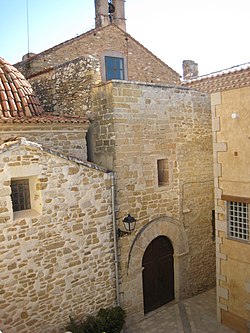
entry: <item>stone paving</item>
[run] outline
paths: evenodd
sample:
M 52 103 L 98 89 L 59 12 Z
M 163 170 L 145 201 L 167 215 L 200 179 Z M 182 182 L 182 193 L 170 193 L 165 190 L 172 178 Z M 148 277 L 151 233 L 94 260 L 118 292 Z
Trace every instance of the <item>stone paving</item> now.
M 215 288 L 209 291 L 189 299 L 173 304 L 169 304 L 162 307 L 151 313 L 147 314 L 143 320 L 125 330 L 125 333 L 236 333 L 233 330 L 218 323 L 216 317 L 216 299 Z

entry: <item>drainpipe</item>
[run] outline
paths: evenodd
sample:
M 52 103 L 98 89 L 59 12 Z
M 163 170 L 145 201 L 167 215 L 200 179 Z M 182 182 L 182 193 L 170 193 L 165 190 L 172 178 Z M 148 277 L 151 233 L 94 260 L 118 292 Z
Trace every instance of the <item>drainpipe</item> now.
M 112 214 L 113 230 L 114 246 L 115 266 L 115 272 L 116 290 L 116 300 L 117 306 L 120 306 L 120 302 L 119 283 L 118 262 L 118 247 L 117 230 L 115 214 L 115 185 L 114 172 L 112 172 L 110 173 L 111 181 L 111 190 L 112 204 L 111 209 L 112 207 Z

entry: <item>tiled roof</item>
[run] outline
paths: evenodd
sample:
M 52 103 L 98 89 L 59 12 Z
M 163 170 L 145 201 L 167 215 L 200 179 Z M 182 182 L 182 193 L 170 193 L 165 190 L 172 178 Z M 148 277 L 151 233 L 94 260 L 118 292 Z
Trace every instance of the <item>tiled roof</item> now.
M 182 82 L 182 85 L 188 88 L 194 89 L 203 92 L 212 93 L 217 92 L 234 89 L 243 87 L 250 86 L 250 62 L 244 64 L 236 66 L 217 72 L 206 75 L 190 80 Z
M 78 123 L 88 123 L 87 117 L 71 116 L 64 115 L 62 116 L 56 116 L 48 112 L 44 112 L 43 108 L 38 99 L 35 95 L 31 85 L 19 71 L 13 66 L 8 63 L 2 58 L 0 56 L 0 123 L 58 123 L 62 124 L 65 123 L 69 124 Z
M 37 97 L 36 97 L 30 84 L 18 70 L 13 66 L 8 63 L 2 58 L 0 58 L 0 118 L 5 118 L 28 117 L 37 116 L 42 114 L 43 109 Z

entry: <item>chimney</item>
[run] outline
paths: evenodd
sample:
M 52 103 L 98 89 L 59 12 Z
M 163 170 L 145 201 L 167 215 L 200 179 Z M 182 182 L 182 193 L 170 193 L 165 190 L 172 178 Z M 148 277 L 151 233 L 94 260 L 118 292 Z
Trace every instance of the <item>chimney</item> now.
M 95 22 L 95 27 L 98 28 L 106 26 L 113 23 L 115 24 L 125 31 L 126 31 L 125 12 L 125 3 L 124 5 L 125 0 L 95 0 L 95 15 L 96 13 Z
M 32 57 L 36 55 L 36 53 L 30 53 L 32 52 L 28 53 L 24 55 L 23 54 L 22 61 L 25 61 Z
M 113 0 L 114 8 L 115 6 L 114 17 L 114 24 L 115 24 L 121 28 L 122 30 L 126 31 L 126 27 L 125 12 L 125 0 Z
M 196 78 L 199 76 L 198 68 L 198 64 L 191 60 L 184 60 L 183 63 L 183 78 L 184 80 L 188 80 Z

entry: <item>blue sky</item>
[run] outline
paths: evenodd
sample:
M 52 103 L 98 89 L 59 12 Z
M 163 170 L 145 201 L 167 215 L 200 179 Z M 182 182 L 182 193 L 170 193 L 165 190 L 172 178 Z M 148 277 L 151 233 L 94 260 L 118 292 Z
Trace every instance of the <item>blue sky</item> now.
M 181 74 L 182 70 L 182 60 L 191 59 L 198 62 L 200 74 L 205 74 L 250 61 L 250 45 L 249 41 L 250 23 L 249 17 L 250 9 L 250 0 L 244 0 L 154 0 L 126 0 L 127 32 L 130 34 L 171 67 Z M 82 33 L 94 28 L 94 0 L 28 0 L 29 6 L 29 38 L 30 52 L 38 53 Z M 28 50 L 27 29 L 26 0 L 0 0 L 1 8 L 0 35 L 0 56 L 12 63 L 18 62 Z

